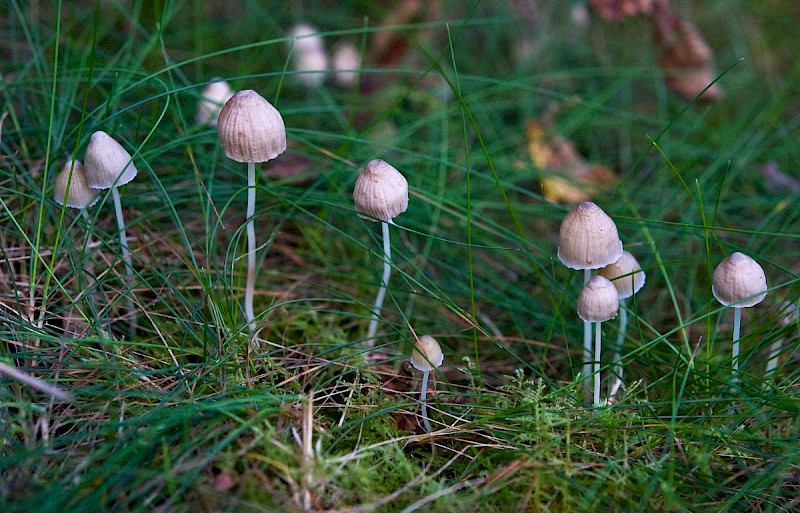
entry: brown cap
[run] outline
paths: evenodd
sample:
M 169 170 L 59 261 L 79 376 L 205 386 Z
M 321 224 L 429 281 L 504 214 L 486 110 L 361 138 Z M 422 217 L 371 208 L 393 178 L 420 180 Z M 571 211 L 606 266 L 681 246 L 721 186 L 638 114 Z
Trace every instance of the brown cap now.
M 742 307 L 751 307 L 761 302 L 767 295 L 767 284 L 765 274 L 761 266 L 752 258 L 739 252 L 735 252 L 719 263 L 714 272 L 712 291 L 716 299 L 725 306 Z
M 243 90 L 232 96 L 225 104 L 220 112 L 217 124 L 219 138 L 227 157 L 239 162 L 264 162 L 274 159 L 286 150 L 286 134 L 284 122 L 279 112 L 269 102 L 256 92 L 252 90 Z
M 617 315 L 619 307 L 619 295 L 615 286 L 607 278 L 597 275 L 591 278 L 585 285 L 582 290 L 578 299 L 577 309 L 579 317 L 586 322 L 601 322 L 613 319 Z
M 423 371 L 430 371 L 441 366 L 443 362 L 443 353 L 439 344 L 431 335 L 424 335 L 417 340 L 412 350 L 411 361 L 412 365 L 418 370 Z
M 84 167 L 88 185 L 91 189 L 107 189 L 124 185 L 133 180 L 137 174 L 137 170 L 132 161 L 131 156 L 116 140 L 103 131 L 96 131 L 92 135 L 84 157 Z
M 369 162 L 356 181 L 353 196 L 356 210 L 369 218 L 384 221 L 389 221 L 401 213 L 405 212 L 408 206 L 408 183 L 404 176 L 395 168 L 382 160 L 377 159 Z
M 579 270 L 600 268 L 617 261 L 623 253 L 622 243 L 619 238 L 617 229 L 613 221 L 602 209 L 592 202 L 588 201 L 581 203 L 568 213 L 561 223 L 557 255 L 560 261 L 567 267 Z
M 612 281 L 618 292 L 620 299 L 625 299 L 634 295 L 644 286 L 646 277 L 635 257 L 629 251 L 624 251 L 621 257 L 614 263 L 607 265 L 599 270 L 600 275 Z

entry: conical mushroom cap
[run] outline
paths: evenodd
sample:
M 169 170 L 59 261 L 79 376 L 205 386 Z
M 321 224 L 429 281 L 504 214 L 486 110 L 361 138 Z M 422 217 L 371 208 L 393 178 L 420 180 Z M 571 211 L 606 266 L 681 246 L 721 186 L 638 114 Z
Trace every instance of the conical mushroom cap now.
M 579 317 L 586 322 L 603 322 L 612 319 L 617 315 L 619 307 L 619 295 L 615 286 L 606 278 L 599 275 L 595 275 L 587 282 L 582 290 L 578 299 L 577 309 Z
M 286 134 L 284 122 L 279 112 L 269 102 L 256 92 L 252 90 L 244 90 L 235 94 L 226 102 L 219 115 L 217 126 L 220 141 L 227 156 L 233 160 L 240 162 L 264 162 L 274 159 L 286 150 Z
M 617 261 L 623 253 L 622 243 L 619 238 L 617 229 L 612 219 L 599 207 L 595 203 L 587 201 L 578 205 L 566 215 L 561 224 L 559 237 L 558 258 L 567 267 L 579 270 L 600 268 Z
M 55 178 L 55 185 L 54 200 L 60 205 L 66 204 L 67 207 L 79 209 L 92 205 L 96 202 L 98 198 L 96 190 L 89 187 L 85 174 L 85 170 L 83 165 L 80 161 L 69 159 Z M 70 181 L 70 170 L 72 170 L 72 177 Z
M 96 131 L 92 135 L 84 157 L 84 167 L 88 186 L 93 189 L 107 189 L 124 185 L 133 180 L 137 174 L 137 170 L 132 161 L 131 156 L 116 140 L 103 131 Z
M 233 96 L 234 92 L 226 81 L 218 80 L 207 85 L 203 90 L 201 94 L 202 97 L 197 106 L 196 121 L 199 124 L 213 126 L 217 126 L 218 117 L 223 105 Z
M 411 361 L 412 365 L 418 370 L 423 371 L 430 371 L 441 366 L 443 362 L 443 353 L 439 344 L 431 335 L 424 335 L 415 343 L 412 350 Z
M 621 257 L 615 262 L 604 267 L 599 270 L 600 275 L 610 280 L 617 289 L 620 299 L 625 299 L 634 295 L 644 286 L 646 277 L 635 257 L 629 251 L 624 251 Z
M 752 258 L 739 252 L 735 252 L 719 263 L 714 272 L 712 291 L 716 299 L 725 306 L 742 307 L 751 307 L 761 302 L 767 295 L 767 284 L 765 274 L 762 267 Z
M 368 218 L 384 221 L 389 221 L 401 213 L 405 212 L 408 206 L 408 184 L 406 178 L 396 169 L 381 159 L 377 159 L 369 162 L 356 181 L 353 196 L 356 210 Z

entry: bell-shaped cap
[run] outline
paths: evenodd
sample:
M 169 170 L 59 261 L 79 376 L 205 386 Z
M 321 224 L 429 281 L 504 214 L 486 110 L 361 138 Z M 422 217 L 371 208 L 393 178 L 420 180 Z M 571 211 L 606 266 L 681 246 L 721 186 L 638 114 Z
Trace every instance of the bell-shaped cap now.
M 356 210 L 365 217 L 375 220 L 388 221 L 407 210 L 408 204 L 408 184 L 406 178 L 396 169 L 381 159 L 376 159 L 369 162 L 356 181 L 353 196 Z
M 615 286 L 606 278 L 597 274 L 591 278 L 584 286 L 579 296 L 577 307 L 578 314 L 581 319 L 587 322 L 603 322 L 612 319 L 617 315 L 619 307 L 619 295 Z
M 714 272 L 712 290 L 714 296 L 722 305 L 737 307 L 751 307 L 761 302 L 767 295 L 767 284 L 765 274 L 762 267 L 752 258 L 740 252 L 736 252 L 719 263 Z
M 223 105 L 233 96 L 234 92 L 226 81 L 220 80 L 216 80 L 205 87 L 201 94 L 201 100 L 197 103 L 196 122 L 202 125 L 217 126 L 218 118 Z
M 107 189 L 124 185 L 133 180 L 137 174 L 137 170 L 132 161 L 131 156 L 116 140 L 103 131 L 96 131 L 92 135 L 84 157 L 84 167 L 88 185 L 91 189 Z
M 634 295 L 644 286 L 646 277 L 635 257 L 629 251 L 624 251 L 621 257 L 615 262 L 604 267 L 599 270 L 600 275 L 610 280 L 617 289 L 620 299 L 625 299 Z
M 412 350 L 411 361 L 414 368 L 421 371 L 431 371 L 441 366 L 443 362 L 443 353 L 439 344 L 431 335 L 424 335 L 416 341 Z
M 89 187 L 87 181 L 83 164 L 79 161 L 70 159 L 66 163 L 56 177 L 55 184 L 54 200 L 60 205 L 66 204 L 67 207 L 81 209 L 92 205 L 99 199 L 96 190 Z
M 232 159 L 239 162 L 265 162 L 275 158 L 286 150 L 286 134 L 284 122 L 279 112 L 264 98 L 253 90 L 243 90 L 235 94 L 226 102 L 219 115 L 217 126 L 220 141 L 227 156 Z
M 568 213 L 561 223 L 559 237 L 558 258 L 567 267 L 579 270 L 600 268 L 615 262 L 619 259 L 623 252 L 622 243 L 619 238 L 617 229 L 613 221 L 602 209 L 592 202 L 587 201 L 581 203 Z

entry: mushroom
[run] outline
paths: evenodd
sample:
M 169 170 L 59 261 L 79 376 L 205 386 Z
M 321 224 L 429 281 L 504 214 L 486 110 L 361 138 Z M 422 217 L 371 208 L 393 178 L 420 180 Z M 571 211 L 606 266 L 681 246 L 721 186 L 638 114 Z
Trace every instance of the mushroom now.
M 127 286 L 131 288 L 133 280 L 133 270 L 127 238 L 118 187 L 127 184 L 137 176 L 137 170 L 132 161 L 131 155 L 113 138 L 103 131 L 96 131 L 92 135 L 84 157 L 84 169 L 87 183 L 90 188 L 100 190 L 111 189 L 120 241 L 121 252 L 125 265 Z M 134 315 L 131 321 L 131 337 L 135 336 L 136 328 L 136 319 Z M 129 308 L 133 312 L 133 299 L 127 295 Z
M 720 262 L 714 271 L 713 278 L 712 292 L 715 298 L 724 306 L 731 306 L 734 310 L 733 342 L 732 355 L 732 382 L 738 381 L 738 373 L 739 343 L 742 308 L 755 306 L 767 296 L 767 284 L 765 274 L 762 268 L 754 259 L 740 252 L 736 252 Z
M 224 105 L 219 115 L 218 124 L 218 133 L 221 144 L 227 156 L 236 162 L 246 162 L 248 166 L 248 176 L 246 224 L 248 249 L 247 256 L 248 263 L 245 296 L 245 317 L 251 332 L 255 330 L 253 302 L 255 275 L 256 253 L 255 230 L 253 222 L 255 211 L 255 163 L 271 161 L 286 150 L 286 134 L 284 122 L 279 111 L 254 90 L 243 90 L 232 96 Z
M 294 38 L 290 43 L 289 49 L 294 52 L 292 60 L 298 79 L 304 87 L 312 88 L 320 85 L 325 79 L 325 73 L 329 66 L 329 58 L 324 46 L 324 41 L 318 34 L 318 30 L 313 26 L 306 24 L 299 24 L 289 31 L 289 36 Z
M 613 221 L 602 209 L 592 202 L 587 201 L 579 204 L 566 215 L 561 224 L 559 235 L 559 244 L 557 255 L 560 261 L 569 268 L 584 271 L 584 285 L 591 279 L 591 270 L 600 268 L 613 263 L 619 259 L 623 252 L 617 229 Z M 591 363 L 592 351 L 590 322 L 584 322 L 584 334 L 583 338 L 584 358 L 583 374 L 586 378 L 591 372 Z
M 219 114 L 223 105 L 232 97 L 234 93 L 229 84 L 223 80 L 215 79 L 204 88 L 201 94 L 201 99 L 197 104 L 196 120 L 197 124 L 206 125 L 213 127 L 217 126 Z
M 424 335 L 417 340 L 412 349 L 412 353 L 410 358 L 412 366 L 416 369 L 423 372 L 420 400 L 423 422 L 426 432 L 430 433 L 432 431 L 427 412 L 427 386 L 430 372 L 441 366 L 443 362 L 443 353 L 439 344 L 431 335 Z
M 361 66 L 361 56 L 356 48 L 352 44 L 344 42 L 337 45 L 334 49 L 332 61 L 332 67 L 335 71 L 334 79 L 337 84 L 343 87 L 351 88 L 356 85 L 358 77 L 358 71 Z
M 356 210 L 363 218 L 380 221 L 382 226 L 384 261 L 382 281 L 374 305 L 367 336 L 367 346 L 371 348 L 374 344 L 374 336 L 377 330 L 377 324 L 391 273 L 391 252 L 389 224 L 393 224 L 393 218 L 406 211 L 408 204 L 408 183 L 404 176 L 394 167 L 382 160 L 376 159 L 369 162 L 356 180 L 353 196 Z
M 578 299 L 577 309 L 579 317 L 587 323 L 595 322 L 594 363 L 593 404 L 597 405 L 600 401 L 600 367 L 602 343 L 601 338 L 601 326 L 602 322 L 612 319 L 616 316 L 619 308 L 619 294 L 613 283 L 603 276 L 596 275 L 585 284 Z
M 629 251 L 624 251 L 621 257 L 616 262 L 599 269 L 599 275 L 611 280 L 618 292 L 620 305 L 619 311 L 620 317 L 620 328 L 615 349 L 614 361 L 616 362 L 615 371 L 616 378 L 608 396 L 613 397 L 621 384 L 624 370 L 620 360 L 620 355 L 627 329 L 627 311 L 625 307 L 625 299 L 633 296 L 644 286 L 646 277 L 635 257 Z
M 88 214 L 85 208 L 91 206 L 96 203 L 99 198 L 96 191 L 88 186 L 84 167 L 80 160 L 69 159 L 63 167 L 56 177 L 55 182 L 54 200 L 60 205 L 80 210 L 81 214 L 88 225 L 90 221 Z M 89 234 L 85 245 L 90 245 Z

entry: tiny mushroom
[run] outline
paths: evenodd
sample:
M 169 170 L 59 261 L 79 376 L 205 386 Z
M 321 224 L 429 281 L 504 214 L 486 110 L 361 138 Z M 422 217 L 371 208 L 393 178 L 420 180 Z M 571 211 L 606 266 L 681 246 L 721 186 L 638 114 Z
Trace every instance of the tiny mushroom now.
M 624 370 L 620 358 L 621 352 L 627 329 L 627 311 L 625 307 L 625 299 L 633 296 L 644 286 L 646 277 L 635 257 L 629 251 L 624 251 L 621 257 L 616 262 L 599 269 L 599 275 L 606 277 L 613 283 L 619 293 L 620 311 L 620 328 L 615 349 L 614 361 L 616 362 L 615 369 L 616 379 L 608 396 L 613 397 L 621 384 Z
M 612 319 L 617 315 L 619 307 L 619 294 L 613 283 L 603 276 L 595 275 L 585 285 L 580 294 L 577 307 L 579 317 L 586 322 L 595 322 L 594 366 L 593 371 L 594 376 L 593 393 L 593 404 L 597 405 L 600 401 L 600 364 L 602 343 L 601 338 L 601 326 L 602 322 Z
M 302 85 L 309 88 L 318 86 L 324 82 L 326 72 L 329 66 L 329 58 L 322 37 L 319 36 L 316 28 L 307 24 L 300 24 L 291 29 L 289 33 L 290 37 L 294 38 L 290 44 L 293 51 L 292 60 L 298 79 Z
M 352 44 L 344 42 L 338 45 L 334 49 L 332 61 L 332 66 L 335 71 L 334 79 L 337 84 L 343 87 L 351 88 L 356 85 L 358 77 L 358 71 L 361 66 L 361 56 L 356 48 Z
M 733 344 L 732 353 L 732 370 L 734 383 L 738 380 L 738 366 L 741 313 L 742 308 L 755 306 L 766 298 L 768 288 L 763 268 L 752 258 L 740 252 L 735 252 L 720 262 L 713 273 L 712 293 L 717 300 L 725 306 L 731 306 L 734 310 Z
M 443 352 L 438 342 L 431 335 L 424 335 L 417 340 L 412 350 L 412 354 L 410 359 L 413 367 L 418 370 L 423 372 L 420 401 L 422 405 L 422 410 L 423 422 L 426 432 L 430 433 L 432 431 L 430 422 L 427 413 L 427 385 L 430 372 L 443 365 Z
M 222 80 L 215 80 L 207 85 L 203 90 L 201 94 L 201 99 L 197 104 L 196 120 L 197 124 L 206 125 L 213 127 L 217 126 L 218 118 L 223 105 L 233 96 L 234 92 L 226 81 Z
M 132 287 L 133 277 L 133 268 L 128 243 L 118 187 L 130 182 L 137 176 L 137 170 L 132 161 L 131 155 L 113 138 L 103 131 L 97 131 L 92 134 L 84 156 L 84 169 L 88 186 L 93 189 L 111 189 L 120 241 L 121 251 L 125 267 L 128 287 Z M 135 336 L 136 328 L 136 316 L 131 319 L 131 336 Z M 133 311 L 133 299 L 128 296 L 128 307 Z
M 374 221 L 379 220 L 382 226 L 384 261 L 382 281 L 374 305 L 367 336 L 367 346 L 371 348 L 374 344 L 374 336 L 377 330 L 377 324 L 391 273 L 391 250 L 389 224 L 393 224 L 393 218 L 407 210 L 408 204 L 408 184 L 406 178 L 396 169 L 381 159 L 376 159 L 369 162 L 356 180 L 353 196 L 356 210 L 360 216 Z
M 86 207 L 91 206 L 99 199 L 96 190 L 89 187 L 85 173 L 85 169 L 82 163 L 77 160 L 69 159 L 55 178 L 55 183 L 54 200 L 60 205 L 65 205 L 68 207 L 82 210 Z
M 232 96 L 225 104 L 220 112 L 217 125 L 220 142 L 227 156 L 236 162 L 246 162 L 248 167 L 247 210 L 246 226 L 248 250 L 247 255 L 247 269 L 245 299 L 245 318 L 251 331 L 255 330 L 253 299 L 255 286 L 256 246 L 253 218 L 255 214 L 255 163 L 272 160 L 284 152 L 286 148 L 286 131 L 282 116 L 268 101 L 254 90 L 243 90 Z

